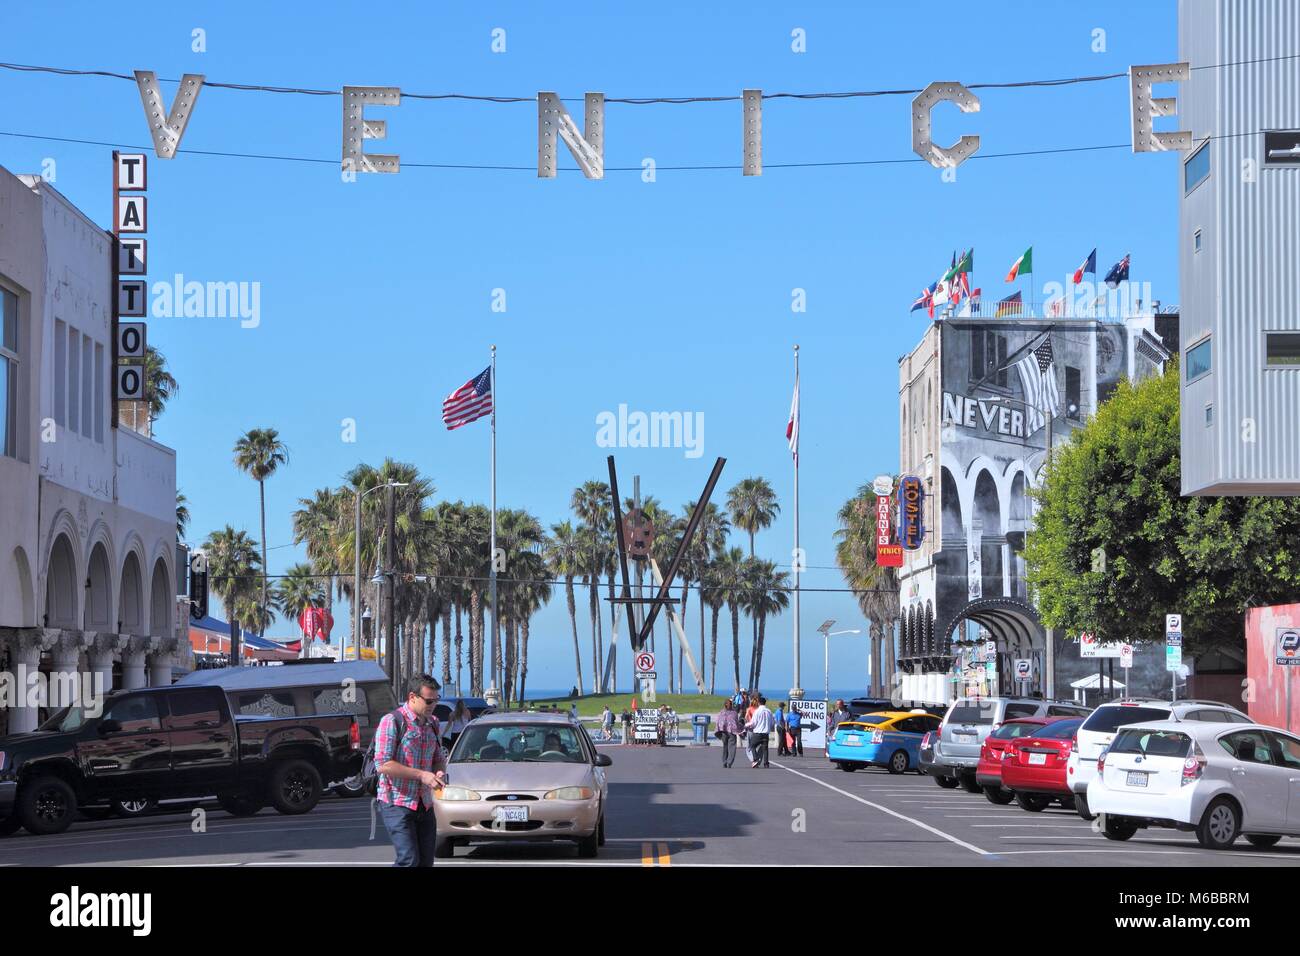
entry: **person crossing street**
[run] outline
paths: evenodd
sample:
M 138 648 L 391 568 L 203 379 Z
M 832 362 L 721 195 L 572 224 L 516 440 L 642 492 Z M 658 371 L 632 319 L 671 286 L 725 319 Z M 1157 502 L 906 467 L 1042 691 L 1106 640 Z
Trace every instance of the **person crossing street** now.
M 765 706 L 766 698 L 759 697 L 744 728 L 748 731 L 753 755 L 751 768 L 770 767 L 768 755 L 769 736 L 774 728 L 774 718 L 772 712 Z
M 723 746 L 723 768 L 730 768 L 734 763 L 737 746 L 737 739 L 740 729 L 733 701 L 725 700 L 723 710 L 716 715 L 715 720 L 717 728 L 716 734 L 721 739 Z

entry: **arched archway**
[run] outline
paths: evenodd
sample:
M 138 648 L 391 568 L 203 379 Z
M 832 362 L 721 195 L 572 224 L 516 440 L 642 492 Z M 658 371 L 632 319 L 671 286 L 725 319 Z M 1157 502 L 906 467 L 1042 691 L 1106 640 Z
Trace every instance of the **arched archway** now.
M 152 636 L 165 637 L 170 636 L 172 625 L 172 611 L 174 600 L 166 563 L 162 558 L 158 558 L 155 563 L 150 588 L 150 617 L 149 632 Z
M 0 579 L 0 595 L 4 596 L 5 606 L 15 607 L 19 610 L 18 627 L 36 627 L 35 595 L 31 565 L 24 549 L 20 546 L 15 546 L 11 560 L 11 574 Z
M 53 628 L 76 628 L 78 624 L 78 586 L 77 564 L 72 545 L 67 535 L 60 533 L 55 538 L 52 546 L 47 569 L 45 610 L 45 626 Z
M 109 631 L 114 629 L 112 598 L 112 583 L 108 552 L 103 542 L 97 542 L 92 550 L 88 567 L 88 577 L 87 600 L 84 618 L 86 630 Z
M 981 598 L 1001 597 L 1006 595 L 1004 584 L 1004 546 L 1006 541 L 997 486 L 991 473 L 981 469 L 976 478 L 973 501 L 974 520 L 978 521 L 980 530 L 981 584 Z
M 143 628 L 143 609 L 144 601 L 142 575 L 138 555 L 133 551 L 129 551 L 123 564 L 121 579 L 118 620 L 119 630 L 123 633 L 140 634 Z
M 968 620 L 980 626 L 997 645 L 997 666 L 1001 690 L 1014 689 L 1014 656 L 1039 658 L 1039 665 L 1036 669 L 1038 683 L 1031 689 L 1041 691 L 1045 670 L 1042 659 L 1045 649 L 1044 635 L 1036 610 L 1025 601 L 1009 598 L 982 598 L 969 603 L 941 623 L 936 631 L 941 641 L 950 641 L 952 632 Z

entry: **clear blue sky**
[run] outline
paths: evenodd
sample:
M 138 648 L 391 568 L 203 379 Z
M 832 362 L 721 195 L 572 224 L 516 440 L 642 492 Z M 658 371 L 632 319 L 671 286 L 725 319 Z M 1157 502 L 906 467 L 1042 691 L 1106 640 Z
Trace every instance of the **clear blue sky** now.
M 440 497 L 488 500 L 488 423 L 446 433 L 438 420 L 441 397 L 487 365 L 489 343 L 499 345 L 499 504 L 530 509 L 547 525 L 565 517 L 571 488 L 606 473 L 595 416 L 624 402 L 633 409 L 703 412 L 704 457 L 688 461 L 679 449 L 619 450 L 620 478 L 675 507 L 697 495 L 715 455 L 729 459 L 718 498 L 741 476 L 767 475 L 781 497 L 782 518 L 757 540 L 760 553 L 788 565 L 792 536 L 792 470 L 783 435 L 792 384 L 791 345 L 802 352 L 802 539 L 809 556 L 805 587 L 841 587 L 831 541 L 837 508 L 874 474 L 897 468 L 897 361 L 921 336 L 926 319 L 907 308 L 959 248 L 975 247 L 975 284 L 993 299 L 1011 262 L 1033 243 L 1037 281 L 1062 280 L 1097 244 L 1101 270 L 1131 250 L 1134 279 L 1152 282 L 1155 297 L 1176 302 L 1177 157 L 1115 151 L 967 162 L 951 184 L 925 164 L 777 170 L 747 179 L 737 171 L 660 172 L 655 184 L 623 171 L 593 183 L 572 172 L 544 182 L 530 172 L 414 169 L 344 185 L 335 166 L 184 155 L 150 162 L 150 278 L 261 282 L 261 326 L 247 330 L 231 319 L 150 319 L 149 333 L 182 385 L 156 433 L 178 451 L 178 480 L 192 507 L 191 541 L 228 522 L 257 534 L 257 486 L 231 466 L 232 443 L 250 426 L 278 427 L 293 457 L 267 487 L 271 573 L 302 558 L 291 542 L 292 507 L 360 461 L 409 460 L 433 477 Z M 1106 73 L 1177 58 L 1175 2 L 752 5 L 725 10 L 678 2 L 540 14 L 536 3 L 455 4 L 315 5 L 311 15 L 250 2 L 151 7 L 134 18 L 105 3 L 9 4 L 0 16 L 0 60 L 76 68 L 205 73 L 210 80 L 335 89 L 345 84 L 398 85 L 408 92 L 637 96 L 736 95 L 745 87 L 798 92 L 920 87 L 931 81 L 993 82 Z M 979 132 L 984 153 L 1129 142 L 1128 85 L 1123 79 L 1072 87 L 982 92 L 982 113 L 936 110 L 936 141 Z M 398 152 L 404 161 L 528 166 L 536 161 L 535 106 L 413 101 L 370 113 L 389 122 L 389 141 L 367 143 L 368 152 Z M 909 97 L 769 102 L 764 107 L 765 163 L 910 157 Z M 341 121 L 339 99 L 204 90 L 182 147 L 338 159 Z M 5 131 L 143 146 L 149 142 L 138 94 L 128 81 L 0 72 Z M 738 163 L 741 147 L 739 103 L 607 107 L 606 164 L 614 166 Z M 98 221 L 109 224 L 109 148 L 0 136 L 0 163 L 14 172 L 38 172 L 46 157 L 57 160 L 57 187 Z M 562 591 L 533 626 L 529 686 L 558 688 L 574 681 Z M 848 594 L 805 594 L 803 685 L 821 687 L 821 620 L 865 626 Z M 770 624 L 763 685 L 789 686 L 791 615 Z M 865 682 L 864 641 L 845 637 L 832 656 L 832 687 Z M 791 289 L 806 289 L 807 313 L 791 313 Z M 357 443 L 341 442 L 341 419 L 357 420 Z M 491 312 L 492 289 L 506 290 L 508 313 Z M 206 29 L 207 53 L 191 52 L 193 28 Z M 791 52 L 793 29 L 806 30 L 807 53 Z M 491 32 L 506 30 L 507 53 L 493 54 Z M 1092 53 L 1094 28 L 1106 30 L 1106 53 Z

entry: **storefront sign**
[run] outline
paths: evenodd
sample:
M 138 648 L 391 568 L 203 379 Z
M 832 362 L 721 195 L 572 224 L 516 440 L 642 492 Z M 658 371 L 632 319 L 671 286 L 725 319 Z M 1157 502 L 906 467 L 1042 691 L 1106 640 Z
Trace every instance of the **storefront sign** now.
M 900 480 L 898 489 L 899 509 L 899 541 L 903 548 L 910 551 L 919 550 L 925 538 L 924 517 L 925 491 L 921 478 L 906 476 Z
M 891 495 L 878 495 L 876 513 L 876 557 L 877 565 L 883 567 L 901 567 L 903 563 L 903 547 L 893 541 Z

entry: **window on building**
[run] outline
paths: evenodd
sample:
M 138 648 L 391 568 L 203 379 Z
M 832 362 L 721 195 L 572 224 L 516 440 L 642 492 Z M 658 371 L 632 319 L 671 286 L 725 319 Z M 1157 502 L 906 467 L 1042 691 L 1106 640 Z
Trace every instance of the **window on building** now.
M 971 380 L 975 382 L 986 380 L 983 384 L 1006 388 L 1008 384 L 1007 372 L 1005 368 L 1007 353 L 1007 337 L 989 329 L 976 328 L 972 330 L 971 349 Z
M 67 388 L 66 365 L 66 349 L 67 335 L 65 322 L 55 319 L 55 351 L 54 366 L 55 375 L 54 392 L 54 421 L 61 427 L 66 427 L 66 396 Z
M 1190 382 L 1210 372 L 1211 368 L 1211 340 L 1208 338 L 1188 349 L 1186 355 L 1186 381 Z
M 1202 247 L 1202 230 L 1198 229 L 1194 233 L 1194 252 L 1200 253 Z
M 1269 166 L 1300 166 L 1300 130 L 1277 130 L 1264 132 L 1264 165 Z
M 81 380 L 82 384 L 81 433 L 88 438 L 93 438 L 93 406 L 94 402 L 93 377 L 93 356 L 94 344 L 92 339 L 88 336 L 83 335 L 81 343 Z
M 1300 367 L 1300 332 L 1266 332 L 1265 336 L 1266 342 L 1266 362 L 1267 366 L 1286 367 Z
M 104 441 L 105 405 L 105 356 L 103 344 L 95 343 L 94 372 L 94 440 L 101 445 Z
M 1078 421 L 1081 417 L 1081 374 L 1079 369 L 1067 365 L 1065 371 L 1065 393 L 1067 417 Z
M 68 326 L 66 358 L 68 392 L 67 397 L 67 428 L 74 433 L 79 430 L 80 391 L 79 386 L 80 348 L 80 333 L 75 328 Z
M 1208 177 L 1210 173 L 1210 155 L 1209 148 L 1210 144 L 1208 141 L 1194 151 L 1184 164 L 1184 187 L 1185 195 L 1189 193 Z
M 1205 407 L 1205 425 L 1208 427 L 1213 425 L 1213 404 L 1207 404 Z
M 0 374 L 0 455 L 16 458 L 18 421 L 17 416 L 18 382 L 20 366 L 18 316 L 18 300 L 16 295 L 6 290 L 0 289 Z

